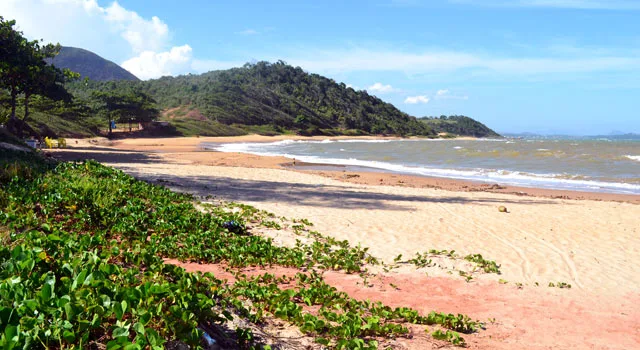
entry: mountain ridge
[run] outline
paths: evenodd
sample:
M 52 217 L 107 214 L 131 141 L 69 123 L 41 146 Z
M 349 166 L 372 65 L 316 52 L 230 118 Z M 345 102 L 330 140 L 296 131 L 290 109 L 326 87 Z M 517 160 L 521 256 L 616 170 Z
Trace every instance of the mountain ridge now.
M 157 101 L 161 113 L 160 120 L 166 121 L 175 126 L 179 134 L 216 136 L 223 130 L 235 134 L 239 132 L 269 134 L 295 133 L 303 135 L 388 135 L 438 137 L 439 130 L 432 125 L 402 111 L 393 105 L 363 90 L 358 91 L 334 80 L 317 74 L 305 72 L 302 68 L 289 65 L 282 60 L 274 63 L 259 62 L 225 70 L 218 70 L 196 75 L 191 74 L 133 82 L 129 81 L 74 83 L 71 88 L 77 96 L 90 98 L 91 91 L 121 91 L 135 89 L 147 94 Z M 480 137 L 498 135 L 481 124 L 470 118 L 463 120 L 449 120 L 447 124 L 463 125 L 460 134 Z M 477 134 L 476 124 L 486 129 L 487 134 Z M 468 134 L 464 132 L 469 125 L 473 125 Z
M 59 68 L 66 68 L 81 74 L 82 78 L 87 77 L 92 80 L 101 81 L 127 80 L 132 81 L 140 81 L 137 77 L 117 64 L 98 55 L 88 50 L 80 48 L 67 46 L 62 46 L 58 55 L 52 59 L 46 60 L 50 63 Z

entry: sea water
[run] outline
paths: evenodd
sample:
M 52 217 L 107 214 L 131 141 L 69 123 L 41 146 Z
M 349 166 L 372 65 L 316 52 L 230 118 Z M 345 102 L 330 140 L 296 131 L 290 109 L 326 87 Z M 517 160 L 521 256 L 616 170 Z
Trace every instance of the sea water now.
M 267 143 L 204 144 L 205 148 L 225 152 L 238 152 L 269 156 L 282 156 L 316 164 L 330 164 L 363 167 L 406 174 L 450 178 L 529 187 L 632 194 L 640 194 L 640 140 L 535 139 L 501 139 L 467 140 L 457 139 L 347 140 L 297 141 L 290 140 Z

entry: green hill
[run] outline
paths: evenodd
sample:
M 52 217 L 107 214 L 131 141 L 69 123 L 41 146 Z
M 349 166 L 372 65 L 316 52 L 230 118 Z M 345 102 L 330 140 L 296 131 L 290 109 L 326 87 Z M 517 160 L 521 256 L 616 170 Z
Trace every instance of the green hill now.
M 132 88 L 139 89 L 153 97 L 164 112 L 163 119 L 171 121 L 184 135 L 199 130 L 204 126 L 223 125 L 242 129 L 248 132 L 275 133 L 295 132 L 303 135 L 380 134 L 436 136 L 429 126 L 365 91 L 358 91 L 319 75 L 306 73 L 301 68 L 290 66 L 281 61 L 273 64 L 261 62 L 227 70 L 209 72 L 201 75 L 188 75 L 163 78 L 141 82 L 118 81 L 110 82 L 91 82 L 87 85 L 79 81 L 70 86 L 77 96 L 88 98 L 92 90 L 115 91 Z
M 82 77 L 89 77 L 89 79 L 99 81 L 125 80 L 134 81 L 140 80 L 129 72 L 115 63 L 105 59 L 94 53 L 80 48 L 70 47 L 62 47 L 58 55 L 49 61 L 58 68 L 67 68 L 75 72 L 80 73 Z
M 156 102 L 160 120 L 167 121 L 170 125 L 146 130 L 156 135 L 184 135 L 221 136 L 254 133 L 269 135 L 292 133 L 303 135 L 389 135 L 437 137 L 437 133 L 481 137 L 494 137 L 499 135 L 484 125 L 470 118 L 461 116 L 417 119 L 365 91 L 357 91 L 333 80 L 316 74 L 310 74 L 297 67 L 292 67 L 281 61 L 275 63 L 261 62 L 227 70 L 214 71 L 199 75 L 187 75 L 143 81 L 136 80 L 88 81 L 79 80 L 66 85 L 76 98 L 73 107 L 54 106 L 34 101 L 33 122 L 38 130 L 43 130 L 52 135 L 85 135 L 105 129 L 108 113 L 104 103 L 96 100 L 96 92 L 119 95 L 136 91 Z M 126 123 L 135 115 L 126 114 Z
M 443 133 L 461 136 L 480 137 L 500 137 L 500 135 L 482 123 L 466 116 L 459 116 L 456 115 L 452 116 L 428 117 L 419 118 L 419 120 L 427 125 L 439 134 Z

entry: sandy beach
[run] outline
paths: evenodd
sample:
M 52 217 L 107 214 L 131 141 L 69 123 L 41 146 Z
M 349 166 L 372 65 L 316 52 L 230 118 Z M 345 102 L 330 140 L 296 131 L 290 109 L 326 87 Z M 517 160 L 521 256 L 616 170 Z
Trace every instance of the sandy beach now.
M 198 138 L 99 140 L 71 140 L 69 149 L 52 151 L 56 156 L 68 160 L 92 158 L 146 180 L 217 200 L 242 202 L 287 218 L 305 218 L 314 223 L 314 228 L 324 234 L 368 247 L 373 255 L 389 263 L 400 254 L 406 259 L 431 249 L 454 250 L 460 255 L 479 254 L 501 265 L 501 274 L 478 274 L 470 284 L 445 266 L 418 270 L 405 266 L 391 272 L 379 274 L 378 284 L 365 291 L 346 282 L 346 277 L 335 277 L 342 289 L 363 298 L 380 298 L 421 307 L 464 313 L 483 319 L 496 318 L 496 323 L 487 326 L 487 330 L 469 337 L 470 348 L 503 349 L 579 348 L 616 349 L 640 348 L 640 196 L 533 189 L 452 180 L 350 170 L 333 167 L 320 168 L 298 163 L 293 165 L 292 159 L 205 151 L 199 146 L 203 142 L 265 142 L 286 138 L 248 136 L 228 138 Z M 549 283 L 570 283 L 571 289 L 550 288 Z M 287 241 L 286 232 L 275 234 L 274 239 Z M 392 280 L 399 290 L 384 288 Z M 498 211 L 499 206 L 507 207 L 508 213 Z

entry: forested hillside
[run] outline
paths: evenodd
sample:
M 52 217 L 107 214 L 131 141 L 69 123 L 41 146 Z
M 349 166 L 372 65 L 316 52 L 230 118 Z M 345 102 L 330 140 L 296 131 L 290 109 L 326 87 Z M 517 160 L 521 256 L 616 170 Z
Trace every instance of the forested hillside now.
M 80 48 L 68 47 L 63 46 L 55 57 L 47 61 L 59 68 L 65 68 L 78 73 L 83 77 L 87 77 L 93 80 L 99 81 L 122 80 L 131 80 L 135 81 L 140 80 L 135 76 L 115 63 L 105 59 L 94 53 Z
M 500 135 L 482 123 L 466 116 L 461 116 L 456 115 L 452 116 L 428 117 L 419 118 L 419 120 L 427 125 L 437 133 L 444 133 L 461 136 L 482 137 L 500 137 Z
M 223 71 L 215 71 L 199 75 L 189 75 L 163 78 L 141 82 L 118 81 L 108 82 L 77 82 L 69 86 L 76 96 L 82 98 L 89 98 L 94 91 L 115 91 L 133 87 L 155 98 L 166 120 L 190 120 L 204 124 L 211 122 L 229 126 L 245 127 L 250 131 L 255 127 L 276 133 L 291 131 L 303 134 L 382 134 L 436 136 L 430 127 L 365 91 L 358 91 L 319 75 L 306 73 L 301 68 L 290 66 L 281 61 L 276 63 L 261 62 Z

